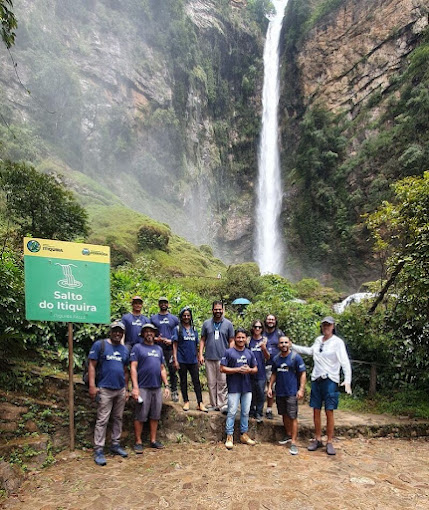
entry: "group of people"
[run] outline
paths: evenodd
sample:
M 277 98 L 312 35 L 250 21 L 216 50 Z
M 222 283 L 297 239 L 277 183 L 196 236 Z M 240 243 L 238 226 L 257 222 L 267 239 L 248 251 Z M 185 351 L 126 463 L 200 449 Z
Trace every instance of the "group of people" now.
M 122 431 L 122 417 L 126 401 L 131 396 L 135 401 L 134 431 L 135 435 L 134 452 L 140 455 L 143 451 L 142 439 L 143 423 L 148 421 L 151 448 L 165 448 L 157 439 L 157 429 L 161 413 L 163 396 L 178 403 L 177 372 L 179 376 L 184 411 L 189 411 L 187 372 L 190 373 L 199 412 L 219 411 L 226 414 L 226 448 L 232 450 L 235 419 L 240 405 L 240 442 L 249 445 L 256 444 L 248 435 L 249 417 L 262 422 L 266 391 L 267 400 L 266 419 L 273 419 L 272 409 L 275 397 L 278 412 L 282 417 L 286 435 L 280 444 L 290 443 L 290 454 L 297 455 L 298 415 L 298 400 L 303 398 L 306 384 L 306 367 L 300 354 L 312 355 L 314 360 L 310 401 L 314 416 L 315 437 L 308 447 L 311 452 L 322 447 L 321 410 L 324 404 L 327 418 L 327 438 L 326 451 L 330 456 L 336 453 L 332 443 L 334 430 L 334 411 L 338 405 L 338 385 L 342 368 L 346 392 L 351 393 L 351 367 L 344 343 L 335 333 L 335 320 L 326 316 L 321 323 L 321 334 L 310 348 L 296 345 L 278 328 L 276 316 L 268 314 L 264 321 L 257 320 L 252 323 L 250 337 L 242 327 L 235 330 L 231 322 L 225 318 L 222 301 L 213 301 L 212 317 L 203 323 L 200 339 L 193 321 L 192 310 L 188 307 L 181 308 L 178 318 L 168 311 L 169 303 L 165 295 L 159 298 L 159 313 L 148 318 L 141 313 L 144 300 L 139 296 L 133 296 L 131 312 L 111 324 L 109 338 L 94 342 L 89 355 L 89 395 L 98 402 L 94 438 L 94 460 L 97 465 L 106 465 L 104 450 L 108 420 L 112 421 L 110 453 L 126 457 L 128 452 L 119 444 Z M 198 367 L 205 364 L 210 403 L 205 407 L 203 400 Z M 131 379 L 132 390 L 128 391 Z

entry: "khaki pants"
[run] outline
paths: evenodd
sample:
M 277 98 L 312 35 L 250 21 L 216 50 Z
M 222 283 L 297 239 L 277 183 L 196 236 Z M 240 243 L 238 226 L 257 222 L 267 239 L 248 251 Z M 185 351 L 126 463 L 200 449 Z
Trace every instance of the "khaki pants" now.
M 220 372 L 220 361 L 216 360 L 205 360 L 206 372 L 210 401 L 211 406 L 220 408 L 227 405 L 227 390 L 226 375 Z
M 99 394 L 100 398 L 97 410 L 97 417 L 94 432 L 94 448 L 103 448 L 105 444 L 107 425 L 111 416 L 112 418 L 111 445 L 115 445 L 119 444 L 122 431 L 122 420 L 125 403 L 125 388 L 115 390 L 104 388 L 99 388 Z

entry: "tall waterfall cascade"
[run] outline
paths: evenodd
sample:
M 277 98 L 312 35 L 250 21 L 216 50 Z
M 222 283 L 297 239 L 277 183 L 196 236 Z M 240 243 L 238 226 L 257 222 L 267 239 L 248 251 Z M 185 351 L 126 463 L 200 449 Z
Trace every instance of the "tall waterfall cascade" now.
M 256 220 L 256 241 L 255 258 L 263 274 L 272 273 L 282 274 L 283 270 L 284 247 L 283 245 L 279 220 L 282 206 L 282 188 L 280 166 L 278 125 L 278 108 L 280 91 L 279 74 L 279 43 L 285 10 L 288 0 L 272 0 L 276 11 L 270 15 L 264 50 L 264 77 L 262 103 L 263 107 L 262 120 L 259 148 Z

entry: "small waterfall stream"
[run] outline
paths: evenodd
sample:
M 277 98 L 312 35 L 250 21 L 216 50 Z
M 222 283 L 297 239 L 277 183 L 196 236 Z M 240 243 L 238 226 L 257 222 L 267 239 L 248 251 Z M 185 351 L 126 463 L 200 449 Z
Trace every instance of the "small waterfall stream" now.
M 264 70 L 262 127 L 259 148 L 256 220 L 256 241 L 255 258 L 263 274 L 270 273 L 282 274 L 283 269 L 284 247 L 282 241 L 279 221 L 282 203 L 282 188 L 280 166 L 278 130 L 279 76 L 279 41 L 285 10 L 288 0 L 272 0 L 276 11 L 270 17 L 264 50 Z

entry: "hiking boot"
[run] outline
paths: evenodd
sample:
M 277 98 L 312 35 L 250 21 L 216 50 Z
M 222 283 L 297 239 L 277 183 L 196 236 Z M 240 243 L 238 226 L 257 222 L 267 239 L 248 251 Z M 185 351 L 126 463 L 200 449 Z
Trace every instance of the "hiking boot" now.
M 141 444 L 137 444 L 138 443 L 134 444 L 134 445 L 133 449 L 136 454 L 142 454 L 143 452 L 143 445 Z
M 328 455 L 336 455 L 336 451 L 332 443 L 327 443 L 326 446 L 326 451 Z
M 103 449 L 96 449 L 94 453 L 94 461 L 97 465 L 101 466 L 105 466 L 107 464 L 106 459 L 104 455 Z
M 158 441 L 154 441 L 150 443 L 150 447 L 152 448 L 159 449 L 163 449 L 166 447 L 160 442 Z
M 290 437 L 292 436 L 286 435 L 283 439 L 278 441 L 278 444 L 281 445 L 285 445 L 290 442 L 291 442 L 292 438 Z
M 298 453 L 298 449 L 296 445 L 295 444 L 291 444 L 289 451 L 291 455 L 297 455 Z
M 174 402 L 178 402 L 179 400 L 178 392 L 177 391 L 173 391 L 171 395 L 171 400 Z
M 322 441 L 316 440 L 312 440 L 309 445 L 307 449 L 309 450 L 307 451 L 315 451 L 319 448 L 323 447 L 323 445 Z
M 124 458 L 128 457 L 128 455 L 126 451 L 119 445 L 112 445 L 110 448 L 110 452 L 114 455 L 118 455 Z
M 273 415 L 272 411 L 267 411 L 266 414 L 266 418 L 271 420 L 273 419 Z
M 185 402 L 183 406 L 183 410 L 185 411 L 189 411 L 190 407 L 189 402 Z
M 227 438 L 225 443 L 225 447 L 229 450 L 231 450 L 233 447 L 233 436 L 231 435 L 227 435 Z
M 247 433 L 242 433 L 240 437 L 240 442 L 243 444 L 245 444 L 253 446 L 257 443 L 249 437 Z
M 197 409 L 199 411 L 203 412 L 208 413 L 208 410 L 203 403 L 204 402 L 202 402 L 198 404 Z

